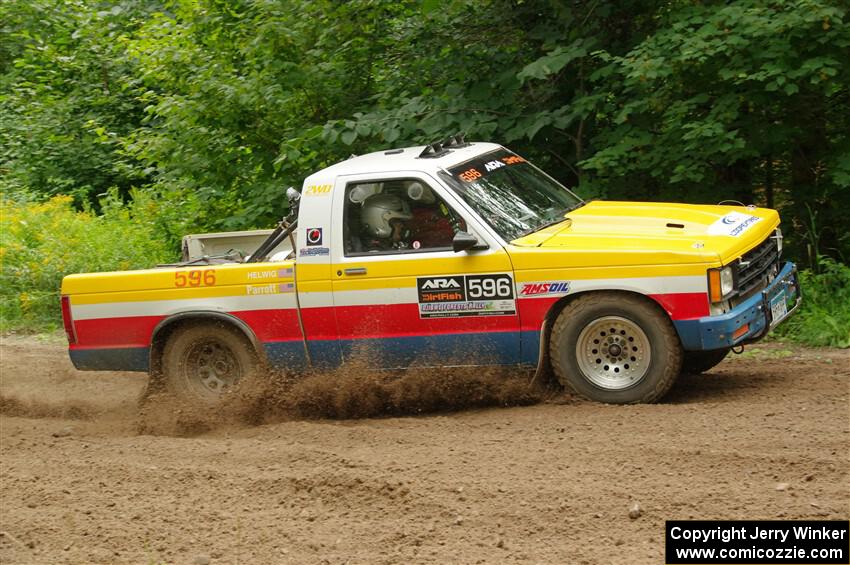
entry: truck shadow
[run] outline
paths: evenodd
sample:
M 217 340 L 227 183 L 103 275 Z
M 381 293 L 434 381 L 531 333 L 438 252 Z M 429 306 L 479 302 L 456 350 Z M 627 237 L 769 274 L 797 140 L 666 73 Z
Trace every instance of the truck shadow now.
M 760 391 L 770 386 L 771 380 L 763 374 L 743 369 L 734 368 L 720 371 L 715 370 L 706 373 L 694 375 L 680 375 L 670 392 L 662 399 L 661 403 L 672 404 L 682 404 L 706 402 L 726 402 L 731 401 L 743 395 L 761 395 Z

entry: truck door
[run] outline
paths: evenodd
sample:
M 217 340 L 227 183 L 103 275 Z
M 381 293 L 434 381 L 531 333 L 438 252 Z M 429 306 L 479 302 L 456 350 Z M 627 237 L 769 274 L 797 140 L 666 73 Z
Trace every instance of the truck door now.
M 507 252 L 448 191 L 428 175 L 417 171 L 380 175 L 353 175 L 339 177 L 334 188 L 333 217 L 342 219 L 342 229 L 333 230 L 331 274 L 334 306 L 343 361 L 361 360 L 376 368 L 515 364 L 520 362 L 520 330 L 512 268 Z M 457 230 L 473 233 L 481 243 L 475 249 L 454 253 L 451 242 Z

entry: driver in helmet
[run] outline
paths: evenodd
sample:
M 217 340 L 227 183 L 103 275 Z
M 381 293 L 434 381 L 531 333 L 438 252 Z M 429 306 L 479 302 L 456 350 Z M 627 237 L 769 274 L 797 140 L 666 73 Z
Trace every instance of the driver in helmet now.
M 465 230 L 465 224 L 460 220 L 451 214 L 448 208 L 435 194 L 431 188 L 418 181 L 409 181 L 406 187 L 406 192 L 412 203 L 412 219 L 408 224 L 413 235 L 413 247 L 434 248 L 451 247 L 453 238 L 456 232 Z
M 370 196 L 364 200 L 361 211 L 361 224 L 369 239 L 367 246 L 370 250 L 409 249 L 410 245 L 410 229 L 407 223 L 413 218 L 408 203 L 398 195 L 379 193 Z

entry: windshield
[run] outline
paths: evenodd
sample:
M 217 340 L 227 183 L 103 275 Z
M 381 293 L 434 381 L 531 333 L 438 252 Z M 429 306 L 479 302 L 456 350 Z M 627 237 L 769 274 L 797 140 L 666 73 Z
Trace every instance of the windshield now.
M 566 213 L 582 205 L 581 199 L 521 157 L 505 149 L 499 149 L 451 168 L 440 174 L 458 194 L 506 241 L 513 240 L 563 220 Z

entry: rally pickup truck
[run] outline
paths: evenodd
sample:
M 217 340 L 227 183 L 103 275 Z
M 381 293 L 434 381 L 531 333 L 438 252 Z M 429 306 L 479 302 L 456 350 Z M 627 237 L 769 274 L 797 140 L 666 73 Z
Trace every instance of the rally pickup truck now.
M 497 144 L 467 142 L 457 135 L 440 143 L 356 156 L 309 176 L 300 192 L 289 188 L 290 213 L 257 249 L 239 249 L 146 270 L 69 275 L 62 282 L 62 308 L 73 364 L 81 370 L 145 371 L 177 395 L 198 402 L 216 403 L 241 383 L 280 371 L 303 375 L 355 363 L 379 370 L 496 366 L 554 376 L 567 387 L 589 399 L 610 403 L 654 402 L 663 397 L 680 373 L 705 371 L 722 361 L 730 350 L 761 338 L 799 305 L 801 298 L 795 265 L 781 261 L 782 241 L 777 211 L 752 206 L 584 201 L 520 156 Z

